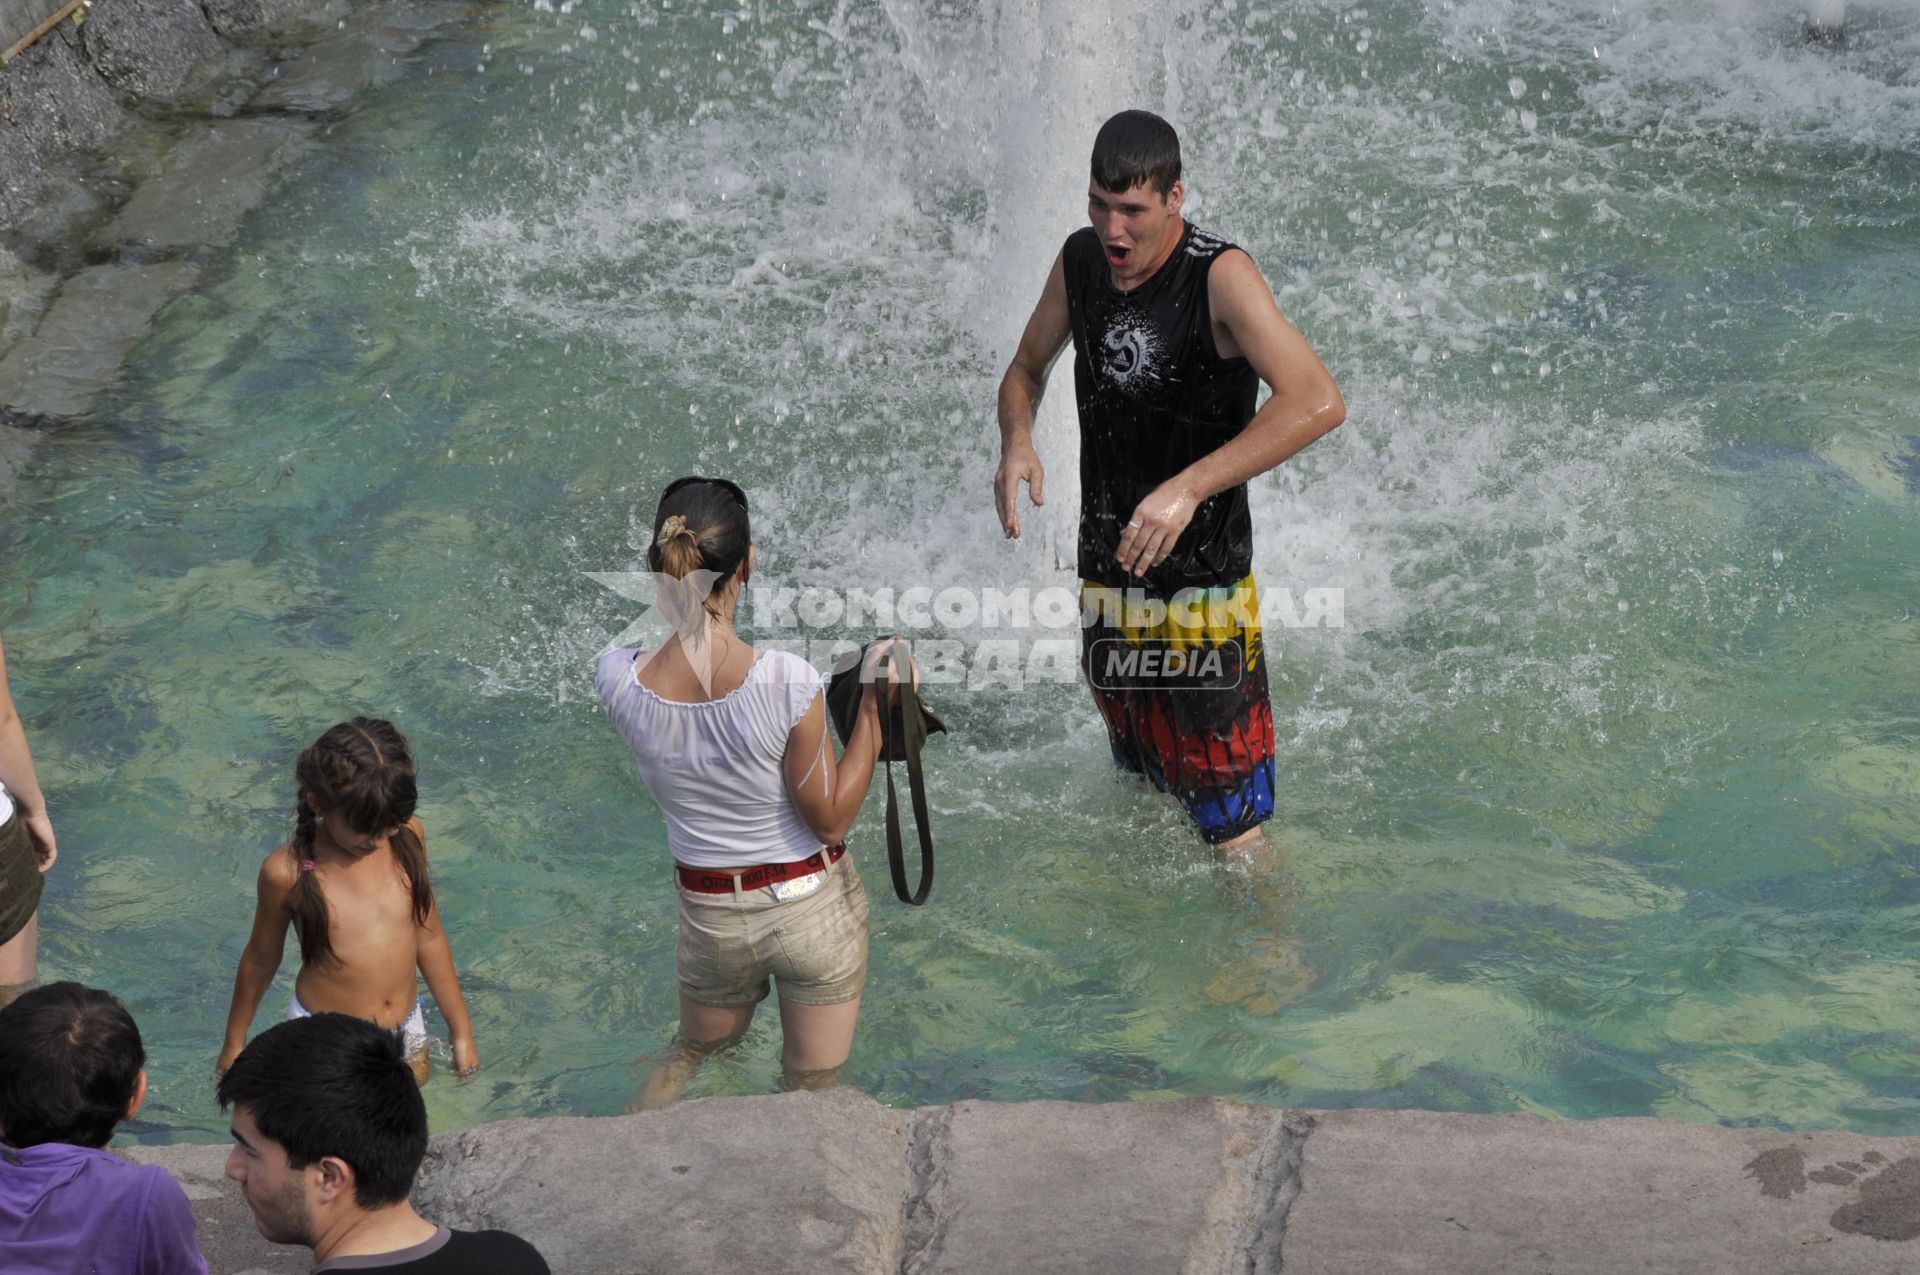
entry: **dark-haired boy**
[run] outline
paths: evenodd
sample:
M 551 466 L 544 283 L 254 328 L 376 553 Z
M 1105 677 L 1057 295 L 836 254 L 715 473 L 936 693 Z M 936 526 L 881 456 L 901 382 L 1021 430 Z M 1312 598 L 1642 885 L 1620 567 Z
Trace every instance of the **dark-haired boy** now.
M 1273 725 L 1252 569 L 1252 527 L 1246 484 L 1343 422 L 1346 408 L 1330 374 L 1302 335 L 1281 315 L 1265 280 L 1245 251 L 1184 221 L 1179 138 L 1165 119 L 1136 109 L 1109 118 L 1094 140 L 1088 198 L 1090 226 L 1067 238 L 998 391 L 1002 454 L 995 480 L 996 507 L 1006 535 L 1019 537 L 1018 490 L 1024 480 L 1035 505 L 1043 502 L 1044 471 L 1030 432 L 1050 366 L 1070 338 L 1074 346 L 1082 498 L 1078 542 L 1083 614 L 1083 663 L 1117 763 L 1179 797 L 1206 842 L 1238 851 L 1251 849 L 1274 806 Z M 1268 402 L 1255 411 L 1259 381 L 1273 389 Z
M 405 1275 L 551 1275 L 545 1261 L 530 1244 L 506 1231 L 456 1232 L 421 1218 L 407 1200 L 428 1145 L 427 1113 L 399 1034 L 342 1013 L 321 1013 L 277 1024 L 250 1041 L 218 1083 L 220 1106 L 231 1106 L 234 1145 L 226 1166 L 227 1176 L 240 1184 L 262 1236 L 275 1243 L 306 1246 L 313 1251 L 316 1272 L 375 1270 Z
M 181 1186 L 160 1166 L 130 1164 L 104 1151 L 117 1124 L 136 1115 L 147 1092 L 143 1042 L 131 1015 L 110 993 L 61 981 L 25 992 L 0 1011 L 0 1269 L 11 1275 L 206 1275 L 208 1268 L 197 1247 L 190 1208 Z

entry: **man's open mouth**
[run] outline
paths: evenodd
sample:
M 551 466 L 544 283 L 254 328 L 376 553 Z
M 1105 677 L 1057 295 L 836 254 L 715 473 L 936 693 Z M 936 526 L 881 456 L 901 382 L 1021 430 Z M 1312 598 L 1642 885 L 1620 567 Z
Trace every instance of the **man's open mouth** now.
M 1117 265 L 1123 264 L 1130 257 L 1131 248 L 1109 244 L 1105 247 L 1110 264 Z

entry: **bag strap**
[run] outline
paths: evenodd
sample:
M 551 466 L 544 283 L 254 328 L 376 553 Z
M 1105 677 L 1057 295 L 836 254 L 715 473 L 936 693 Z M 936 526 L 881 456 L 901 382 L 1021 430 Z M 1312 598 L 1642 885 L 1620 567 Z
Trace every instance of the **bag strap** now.
M 901 739 L 920 850 L 920 883 L 917 891 L 909 891 L 892 766 L 892 752 L 889 728 L 894 714 L 887 709 L 889 683 L 884 667 L 875 667 L 875 693 L 880 707 L 881 755 L 885 760 L 887 783 L 886 821 L 890 875 L 899 900 L 913 906 L 924 905 L 934 880 L 934 858 L 921 757 L 926 735 L 925 721 L 912 682 L 911 670 L 899 690 Z

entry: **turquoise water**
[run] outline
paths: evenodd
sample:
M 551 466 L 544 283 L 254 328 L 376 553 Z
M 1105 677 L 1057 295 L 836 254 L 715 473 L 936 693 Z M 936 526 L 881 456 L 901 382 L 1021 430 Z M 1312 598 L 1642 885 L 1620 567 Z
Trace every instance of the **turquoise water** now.
M 1284 867 L 1219 867 L 1165 801 L 1115 777 L 1082 687 L 951 684 L 933 696 L 954 727 L 932 762 L 941 879 L 924 911 L 887 900 L 876 810 L 855 833 L 875 907 L 872 978 L 847 1079 L 887 1103 L 1178 1096 L 1920 1132 L 1913 1049 L 1920 1012 L 1920 633 L 1913 618 L 1920 505 L 1920 9 L 1858 8 L 1848 49 L 1805 48 L 1790 7 L 1547 4 L 1173 5 L 946 4 L 662 6 L 586 2 L 479 7 L 337 116 L 194 294 L 172 302 L 93 416 L 51 432 L 0 533 L 0 626 L 64 849 L 43 910 L 43 971 L 116 989 L 143 1023 L 156 1084 L 140 1137 L 218 1140 L 209 1082 L 260 858 L 291 830 L 291 758 L 331 721 L 362 710 L 395 717 L 418 747 L 429 850 L 486 1069 L 475 1083 L 429 1085 L 436 1128 L 524 1114 L 619 1112 L 674 1023 L 673 910 L 659 818 L 591 696 L 591 659 L 638 610 L 584 573 L 631 570 L 659 486 L 688 469 L 734 475 L 754 494 L 761 582 L 818 589 L 1070 587 L 1075 439 L 1063 366 L 1038 430 L 1050 495 L 1018 545 L 1001 540 L 990 505 L 994 387 L 1059 240 L 1080 222 L 1087 141 L 1112 110 L 1146 104 L 1183 127 L 1195 221 L 1248 246 L 1344 387 L 1350 422 L 1254 489 L 1262 592 L 1341 589 L 1340 625 L 1271 630 Z M 766 1092 L 778 1071 L 773 1017 L 698 1078 L 694 1094 Z M 935 635 L 963 642 L 1048 636 L 971 624 Z M 794 637 L 756 608 L 742 626 L 764 641 Z

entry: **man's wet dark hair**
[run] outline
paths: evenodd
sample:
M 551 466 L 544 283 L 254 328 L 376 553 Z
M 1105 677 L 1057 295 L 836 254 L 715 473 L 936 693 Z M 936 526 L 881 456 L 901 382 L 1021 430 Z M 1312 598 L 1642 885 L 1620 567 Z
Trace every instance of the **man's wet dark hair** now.
M 320 1013 L 274 1025 L 249 1043 L 218 1083 L 219 1106 L 244 1106 L 261 1134 L 284 1148 L 290 1167 L 300 1170 L 326 1156 L 338 1157 L 354 1169 L 354 1199 L 361 1208 L 376 1208 L 405 1201 L 427 1148 L 428 1124 L 425 1104 L 408 1063 L 400 1033 L 342 1013 Z
M 1181 176 L 1181 157 L 1178 137 L 1171 125 L 1157 115 L 1141 110 L 1126 110 L 1108 119 L 1096 136 L 1091 159 L 1091 178 L 1095 185 L 1118 194 L 1145 182 L 1164 198 Z
M 52 1142 L 104 1148 L 135 1095 L 145 1056 L 139 1030 L 126 1008 L 109 993 L 72 982 L 58 982 L 27 991 L 0 1011 L 0 1139 L 18 1149 Z

